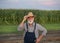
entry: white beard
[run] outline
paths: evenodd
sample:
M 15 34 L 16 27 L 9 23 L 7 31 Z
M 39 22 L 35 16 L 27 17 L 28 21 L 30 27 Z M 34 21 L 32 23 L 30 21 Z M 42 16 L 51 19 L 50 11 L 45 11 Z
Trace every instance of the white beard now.
M 33 22 L 33 20 L 27 22 L 30 24 L 34 23 Z

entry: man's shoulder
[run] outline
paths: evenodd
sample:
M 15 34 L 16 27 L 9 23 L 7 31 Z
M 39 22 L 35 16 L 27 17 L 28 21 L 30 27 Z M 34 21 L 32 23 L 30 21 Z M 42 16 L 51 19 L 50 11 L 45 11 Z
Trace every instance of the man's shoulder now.
M 41 24 L 37 23 L 36 24 L 37 27 L 43 26 Z

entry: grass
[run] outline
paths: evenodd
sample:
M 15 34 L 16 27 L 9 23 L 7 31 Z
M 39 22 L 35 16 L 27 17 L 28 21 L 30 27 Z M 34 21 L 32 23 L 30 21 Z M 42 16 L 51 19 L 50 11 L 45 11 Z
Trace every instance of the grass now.
M 60 23 L 58 24 L 47 24 L 43 25 L 45 26 L 47 30 L 60 30 Z
M 0 33 L 13 33 L 17 32 L 17 26 L 15 25 L 0 25 Z
M 17 28 L 19 26 L 15 25 L 0 25 L 0 34 L 9 33 L 18 33 Z M 60 30 L 60 24 L 46 24 L 43 26 L 45 26 L 47 30 Z

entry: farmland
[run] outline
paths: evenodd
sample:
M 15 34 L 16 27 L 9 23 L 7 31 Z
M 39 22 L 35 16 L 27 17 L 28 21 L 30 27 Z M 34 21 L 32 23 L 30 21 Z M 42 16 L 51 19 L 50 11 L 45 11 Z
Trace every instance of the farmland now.
M 23 38 L 22 40 L 23 36 L 22 38 L 23 31 L 18 32 L 18 29 L 17 31 L 18 26 L 21 22 L 24 16 L 28 14 L 28 12 L 33 12 L 33 13 L 35 16 L 35 22 L 39 23 L 40 24 L 45 27 L 48 31 L 47 36 L 46 35 L 47 39 L 44 39 L 46 40 L 42 42 L 45 43 L 60 43 L 60 10 L 35 10 L 21 9 L 0 9 L 0 43 L 22 43 L 23 42 Z

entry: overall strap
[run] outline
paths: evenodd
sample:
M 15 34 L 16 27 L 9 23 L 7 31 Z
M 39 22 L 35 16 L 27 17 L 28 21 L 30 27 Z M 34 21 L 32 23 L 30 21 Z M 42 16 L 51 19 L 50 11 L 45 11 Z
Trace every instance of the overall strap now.
M 26 21 L 27 32 L 28 32 L 28 23 Z
M 34 26 L 34 31 L 32 32 L 35 32 L 36 26 L 36 22 Z

